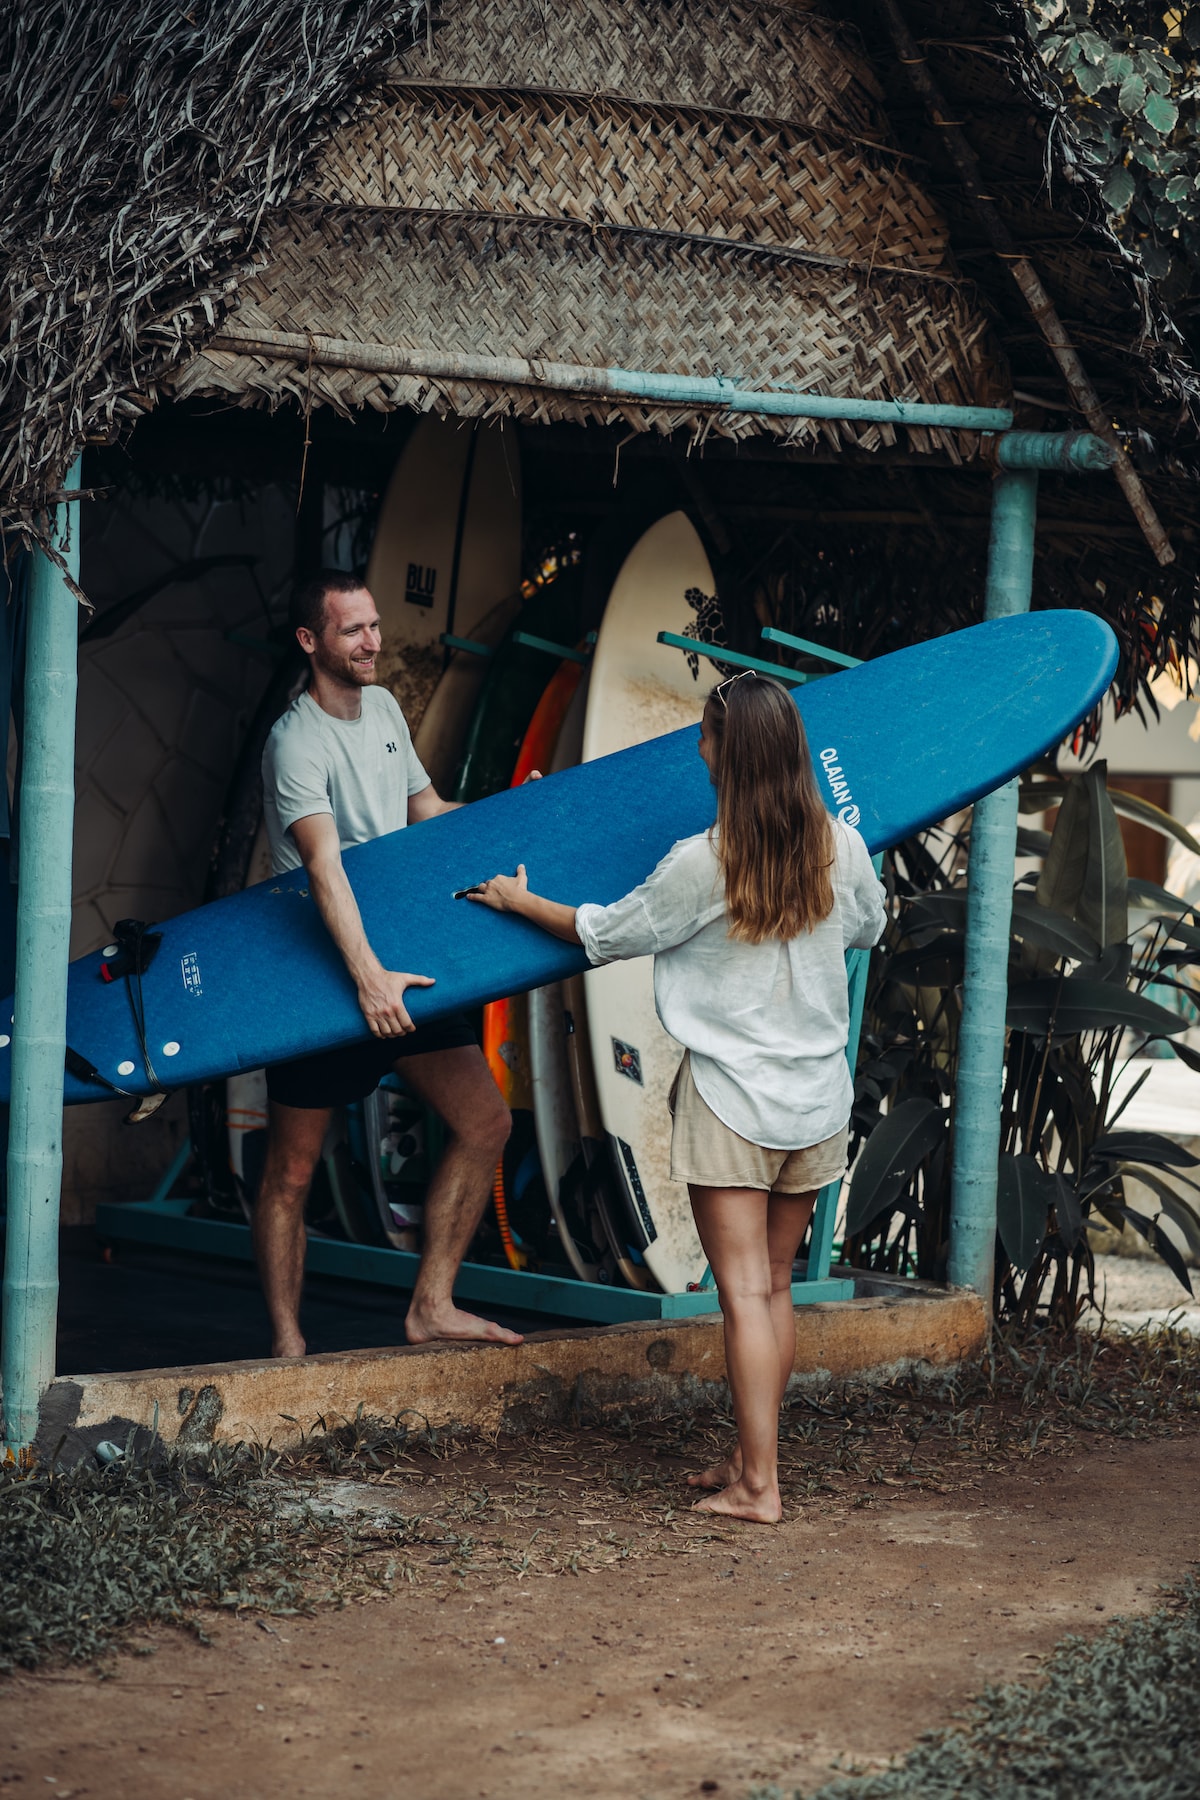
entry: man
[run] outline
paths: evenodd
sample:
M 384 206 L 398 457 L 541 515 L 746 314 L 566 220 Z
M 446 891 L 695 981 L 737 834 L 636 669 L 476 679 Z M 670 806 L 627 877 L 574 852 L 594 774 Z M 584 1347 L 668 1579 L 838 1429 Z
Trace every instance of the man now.
M 274 726 L 263 756 L 264 807 L 275 873 L 304 866 L 312 896 L 357 988 L 358 1001 L 373 1037 L 368 1043 L 278 1064 L 267 1071 L 269 1123 L 266 1159 L 253 1222 L 255 1252 L 271 1323 L 275 1357 L 304 1355 L 299 1310 L 306 1240 L 304 1206 L 334 1108 L 369 1094 L 392 1066 L 400 1066 L 406 1085 L 441 1116 L 449 1132 L 446 1147 L 426 1193 L 423 1257 L 405 1323 L 411 1344 L 449 1338 L 519 1344 L 519 1335 L 455 1307 L 452 1285 L 483 1211 L 511 1121 L 470 1027 L 459 1016 L 415 1028 L 404 1003 L 407 988 L 433 985 L 432 977 L 386 969 L 371 949 L 341 858 L 342 849 L 454 809 L 437 794 L 415 753 L 402 711 L 388 690 L 374 684 L 381 639 L 377 608 L 360 579 L 339 571 L 323 571 L 297 594 L 288 617 L 310 665 L 309 685 Z

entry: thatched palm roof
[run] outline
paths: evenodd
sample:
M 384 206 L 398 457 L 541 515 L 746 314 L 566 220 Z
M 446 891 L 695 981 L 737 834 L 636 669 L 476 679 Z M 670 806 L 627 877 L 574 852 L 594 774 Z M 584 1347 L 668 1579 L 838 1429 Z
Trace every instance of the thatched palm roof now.
M 993 403 L 1015 397 L 1031 426 L 1079 423 L 1057 365 L 964 194 L 940 128 L 917 98 L 874 0 L 854 10 L 801 0 L 454 0 L 316 5 L 309 0 L 236 0 L 183 12 L 158 0 L 120 0 L 67 15 L 39 0 L 5 14 L 9 101 L 0 130 L 0 222 L 10 323 L 0 384 L 0 501 L 20 519 L 55 488 L 80 442 L 108 435 L 164 397 L 353 410 L 413 406 L 706 434 L 778 433 L 810 451 L 872 453 L 898 440 L 903 451 L 957 462 L 979 450 L 965 434 L 750 419 L 420 373 L 421 348 L 708 374 L 850 394 Z M 1154 438 L 1158 462 L 1191 457 L 1200 384 L 1139 265 L 1109 229 L 1096 184 L 1074 155 L 1070 123 L 1033 50 L 1016 0 L 900 0 L 953 116 L 969 137 L 1011 237 L 1031 256 L 1112 416 Z M 1135 645 L 1134 617 L 1165 621 L 1161 653 L 1195 634 L 1195 559 L 1188 493 L 1158 475 L 1155 496 L 1185 556 L 1160 580 L 1134 537 L 1105 552 L 1111 610 Z M 354 362 L 354 345 L 411 349 L 416 372 L 389 374 Z M 1106 484 L 1069 500 L 1102 521 L 1122 504 Z M 350 345 L 338 364 L 314 352 L 325 336 Z
M 3 350 L 0 357 L 0 516 L 24 517 L 62 480 L 78 447 L 138 417 L 146 389 L 210 333 L 236 292 L 239 268 L 261 239 L 265 216 L 284 203 L 312 152 L 359 109 L 365 81 L 393 50 L 403 8 L 391 0 L 203 0 L 191 9 L 168 0 L 117 0 L 66 8 L 40 0 L 0 8 L 0 265 L 3 269 Z

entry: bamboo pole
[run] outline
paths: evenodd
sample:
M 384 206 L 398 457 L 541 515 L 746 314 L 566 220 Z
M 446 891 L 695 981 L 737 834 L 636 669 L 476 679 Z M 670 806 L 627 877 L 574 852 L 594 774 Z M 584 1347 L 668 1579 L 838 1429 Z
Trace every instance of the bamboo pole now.
M 893 400 L 842 399 L 787 391 L 752 392 L 723 377 L 701 377 L 614 368 L 594 368 L 554 362 L 363 343 L 306 333 L 289 333 L 258 328 L 242 331 L 225 328 L 209 341 L 209 350 L 371 373 L 538 388 L 659 404 L 709 406 L 737 413 L 944 428 L 998 433 L 1010 429 L 1013 415 L 1009 409 Z
M 924 103 L 932 124 L 937 128 L 962 185 L 997 257 L 1008 267 L 1060 369 L 1069 393 L 1093 431 L 1116 451 L 1114 471 L 1144 537 L 1161 566 L 1175 561 L 1175 554 L 1142 481 L 1133 466 L 1033 264 L 1017 247 L 984 181 L 978 158 L 928 69 L 928 65 L 895 0 L 877 0 L 896 51 L 908 77 Z
M 58 1292 L 58 1229 L 62 1165 L 62 1117 L 71 891 L 78 606 L 67 580 L 79 581 L 79 507 L 77 501 L 57 507 L 52 530 L 64 569 L 42 551 L 35 551 L 30 585 L 25 678 L 25 726 L 21 786 L 21 823 L 8 1169 L 8 1218 L 3 1287 L 2 1370 L 6 1453 L 23 1458 L 37 1433 L 39 1400 L 54 1375 Z M 78 462 L 66 487 L 79 488 Z
M 1017 821 L 1018 783 L 1015 779 L 974 802 L 971 831 L 962 1016 L 957 1078 L 948 1277 L 951 1284 L 975 1289 L 990 1307 L 993 1283 L 997 1181 L 1007 998 L 1007 973 Z M 1031 601 L 1038 474 L 1036 470 L 1000 471 L 995 479 L 985 601 L 986 619 L 1027 612 Z

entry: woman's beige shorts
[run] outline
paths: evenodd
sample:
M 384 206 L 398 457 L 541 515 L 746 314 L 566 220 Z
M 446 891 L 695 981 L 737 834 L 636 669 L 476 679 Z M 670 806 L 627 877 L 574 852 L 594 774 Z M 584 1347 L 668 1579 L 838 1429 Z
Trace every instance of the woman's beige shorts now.
M 744 1139 L 716 1117 L 696 1089 L 690 1069 L 690 1056 L 685 1053 L 670 1093 L 669 1104 L 672 1115 L 671 1174 L 673 1180 L 709 1187 L 743 1187 L 795 1194 L 816 1190 L 846 1174 L 849 1127 L 813 1146 L 795 1150 L 761 1148 Z

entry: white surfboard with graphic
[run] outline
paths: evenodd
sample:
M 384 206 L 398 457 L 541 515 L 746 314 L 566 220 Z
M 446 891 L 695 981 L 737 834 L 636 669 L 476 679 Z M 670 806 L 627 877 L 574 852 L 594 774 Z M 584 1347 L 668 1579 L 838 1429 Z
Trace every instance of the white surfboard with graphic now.
M 686 1186 L 670 1180 L 670 1120 L 667 1097 L 683 1051 L 660 1025 L 654 1006 L 652 957 L 590 970 L 585 976 L 587 1023 L 601 1114 L 643 1260 L 666 1292 L 682 1292 L 701 1279 L 707 1264 L 693 1222 Z M 634 547 L 617 577 L 606 609 L 593 660 L 583 746 L 584 763 L 698 722 L 708 691 L 721 674 L 707 658 L 697 657 L 695 669 L 683 652 L 656 642 L 660 630 L 691 636 L 713 608 L 715 584 L 702 543 L 686 515 L 679 511 L 655 523 Z

